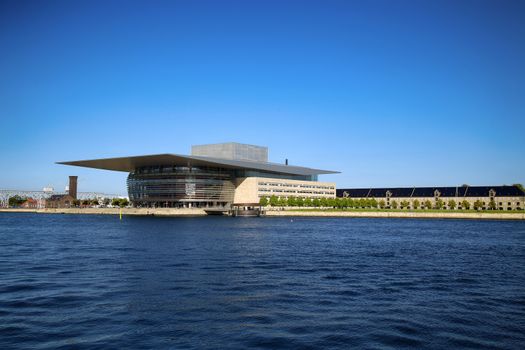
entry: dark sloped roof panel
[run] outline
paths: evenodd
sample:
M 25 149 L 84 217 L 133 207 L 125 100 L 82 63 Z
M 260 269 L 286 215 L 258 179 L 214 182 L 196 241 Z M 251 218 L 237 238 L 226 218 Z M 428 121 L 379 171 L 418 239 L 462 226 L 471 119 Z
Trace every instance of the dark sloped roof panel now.
M 458 195 L 458 197 L 464 197 L 466 193 L 467 192 L 469 187 L 467 186 L 460 186 L 462 187 L 457 187 Z
M 433 192 L 433 196 L 436 190 L 439 191 L 440 195 L 440 197 L 455 197 L 457 193 L 457 187 L 436 187 Z
M 517 186 L 469 186 L 467 192 L 466 197 L 480 197 L 489 196 L 489 191 L 494 190 L 496 196 L 524 196 L 525 194 L 524 192 L 520 190 Z
M 336 189 L 336 196 L 339 197 L 345 197 L 347 196 L 351 198 L 357 197 L 359 197 L 357 198 L 366 197 L 370 189 Z M 345 196 L 345 192 L 347 193 Z
M 525 196 L 525 192 L 520 189 L 516 186 L 462 186 L 460 187 L 426 187 L 404 188 L 396 188 L 344 189 L 337 189 L 337 196 L 342 197 L 344 192 L 348 193 L 350 197 L 373 197 L 377 198 L 382 197 L 386 197 L 386 193 L 390 192 L 392 198 L 401 197 L 434 197 L 436 189 L 440 193 L 439 197 L 447 198 L 448 197 L 488 197 L 493 189 L 497 197 L 516 196 Z
M 431 187 L 416 187 L 413 192 L 412 197 L 433 197 L 434 195 L 435 188 Z

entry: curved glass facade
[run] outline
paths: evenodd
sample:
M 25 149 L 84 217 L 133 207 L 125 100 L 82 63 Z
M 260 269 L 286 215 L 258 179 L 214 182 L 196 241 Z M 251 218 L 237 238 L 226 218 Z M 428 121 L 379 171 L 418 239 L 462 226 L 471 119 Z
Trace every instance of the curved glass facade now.
M 235 189 L 233 181 L 234 175 L 231 169 L 212 167 L 170 166 L 149 166 L 136 169 L 128 175 L 127 184 L 130 200 L 137 205 L 171 207 L 197 207 L 222 206 L 232 202 Z

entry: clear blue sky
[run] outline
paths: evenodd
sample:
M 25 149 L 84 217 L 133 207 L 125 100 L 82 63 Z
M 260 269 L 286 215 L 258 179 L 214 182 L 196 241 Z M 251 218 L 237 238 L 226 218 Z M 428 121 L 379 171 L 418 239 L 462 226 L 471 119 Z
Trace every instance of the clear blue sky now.
M 320 177 L 337 183 L 339 187 L 511 184 L 525 182 L 525 1 L 427 1 L 269 1 L 1 1 L 0 6 L 0 188 L 40 189 L 49 183 L 62 190 L 68 175 L 79 175 L 79 190 L 125 193 L 125 179 L 128 174 L 56 165 L 56 161 L 161 153 L 189 153 L 192 144 L 234 141 L 269 146 L 271 161 L 282 162 L 288 157 L 291 164 L 338 170 L 343 174 Z

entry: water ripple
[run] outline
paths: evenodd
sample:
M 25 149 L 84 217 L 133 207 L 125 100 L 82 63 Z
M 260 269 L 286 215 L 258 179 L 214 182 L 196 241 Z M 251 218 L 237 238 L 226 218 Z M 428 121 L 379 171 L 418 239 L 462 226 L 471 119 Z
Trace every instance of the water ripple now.
M 249 348 L 276 349 L 399 349 L 459 349 L 522 349 L 525 340 L 525 226 L 523 222 L 362 219 L 288 219 L 176 218 L 126 217 L 121 221 L 109 216 L 0 214 L 0 349 L 174 349 L 244 349 Z

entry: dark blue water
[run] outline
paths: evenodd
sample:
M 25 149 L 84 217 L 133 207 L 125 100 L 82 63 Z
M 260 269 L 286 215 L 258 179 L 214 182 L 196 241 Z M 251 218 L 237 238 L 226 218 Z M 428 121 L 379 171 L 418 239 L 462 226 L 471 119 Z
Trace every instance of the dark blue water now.
M 265 348 L 302 349 L 336 348 L 493 349 L 523 349 L 525 345 L 525 222 L 504 221 L 409 220 L 401 219 L 351 219 L 221 218 L 172 218 L 126 217 L 120 222 L 116 216 L 0 214 L 0 349 L 146 349 L 188 348 L 207 349 Z

